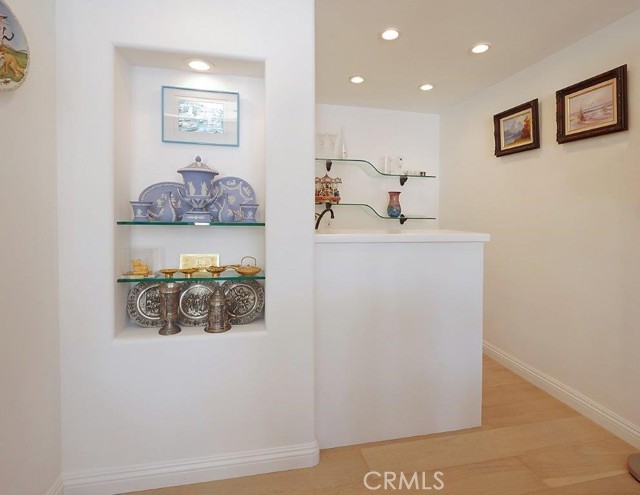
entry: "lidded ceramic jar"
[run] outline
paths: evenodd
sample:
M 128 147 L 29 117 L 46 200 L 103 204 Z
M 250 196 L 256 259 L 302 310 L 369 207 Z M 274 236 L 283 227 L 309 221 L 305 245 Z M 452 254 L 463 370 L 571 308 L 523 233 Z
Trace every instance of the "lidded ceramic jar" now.
M 185 193 L 182 198 L 192 209 L 183 215 L 182 222 L 211 222 L 211 214 L 206 210 L 206 206 L 214 200 L 214 187 L 213 183 L 218 172 L 210 168 L 202 161 L 200 156 L 196 156 L 194 162 L 187 166 L 182 168 L 177 171 L 183 178 Z

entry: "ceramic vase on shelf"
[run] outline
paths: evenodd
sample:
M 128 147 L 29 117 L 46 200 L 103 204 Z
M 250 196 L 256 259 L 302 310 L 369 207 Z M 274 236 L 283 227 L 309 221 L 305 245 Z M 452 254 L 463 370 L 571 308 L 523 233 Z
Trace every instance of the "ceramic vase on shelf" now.
M 401 211 L 401 206 L 399 200 L 400 191 L 389 191 L 389 202 L 387 208 L 387 213 L 389 217 L 396 218 L 400 217 Z
M 182 222 L 200 222 L 207 223 L 212 221 L 210 212 L 206 208 L 215 198 L 213 193 L 214 189 L 213 182 L 218 172 L 210 168 L 202 161 L 200 156 L 196 156 L 194 162 L 188 166 L 177 170 L 182 175 L 185 189 L 185 194 L 179 193 L 184 201 L 191 206 L 191 210 L 183 215 Z
M 149 209 L 154 204 L 150 202 L 130 201 L 133 211 L 134 215 L 133 220 L 135 222 L 149 222 Z
M 245 203 L 240 205 L 240 209 L 242 214 L 242 217 L 241 221 L 249 223 L 256 223 L 256 211 L 260 204 L 250 203 Z

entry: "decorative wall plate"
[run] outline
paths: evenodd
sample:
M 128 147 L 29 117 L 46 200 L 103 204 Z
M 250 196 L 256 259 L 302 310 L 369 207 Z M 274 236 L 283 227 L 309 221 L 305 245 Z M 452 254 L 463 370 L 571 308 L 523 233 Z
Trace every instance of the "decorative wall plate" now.
M 155 283 L 138 283 L 132 287 L 129 293 L 127 301 L 127 312 L 132 321 L 143 327 L 159 327 L 164 323 L 160 316 L 160 299 L 159 284 Z
M 162 215 L 163 209 L 168 202 L 171 192 L 173 199 L 173 205 L 176 211 L 178 222 L 182 219 L 183 214 L 192 209 L 182 198 L 179 192 L 186 195 L 185 189 L 183 184 L 175 182 L 161 182 L 149 186 L 142 191 L 139 197 L 139 201 L 144 202 L 152 202 L 153 204 L 149 210 L 149 220 L 152 222 Z
M 261 284 L 254 280 L 230 280 L 222 283 L 222 289 L 225 295 L 227 304 L 227 311 L 230 317 L 230 323 L 233 325 L 250 323 L 258 317 L 264 308 L 265 300 L 264 290 Z
M 237 222 L 243 218 L 240 209 L 240 205 L 244 203 L 256 203 L 256 197 L 255 192 L 251 185 L 245 180 L 238 177 L 229 176 L 220 178 L 214 181 L 214 201 L 209 205 L 208 209 L 212 216 L 217 219 L 226 198 L 228 207 L 234 211 Z
M 0 1 L 0 91 L 10 91 L 16 89 L 23 83 L 27 76 L 30 59 L 29 49 L 26 36 L 19 22 L 9 7 L 1 0 Z
M 186 284 L 180 296 L 179 305 L 180 315 L 178 319 L 179 324 L 187 326 L 203 326 L 207 324 L 209 299 L 217 283 L 215 282 L 191 282 Z

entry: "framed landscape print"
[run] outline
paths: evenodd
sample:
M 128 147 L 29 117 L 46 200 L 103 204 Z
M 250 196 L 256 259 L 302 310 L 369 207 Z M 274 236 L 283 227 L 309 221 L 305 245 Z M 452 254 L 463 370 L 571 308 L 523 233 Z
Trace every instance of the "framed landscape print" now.
M 168 86 L 162 86 L 162 141 L 167 142 L 227 146 L 239 146 L 239 93 L 201 90 Z
M 627 130 L 628 126 L 627 107 L 627 66 L 624 65 L 563 89 L 556 92 L 557 115 L 557 142 L 562 143 Z
M 495 115 L 494 118 L 495 156 L 502 156 L 538 148 L 540 147 L 539 130 L 538 105 L 538 100 L 535 99 Z

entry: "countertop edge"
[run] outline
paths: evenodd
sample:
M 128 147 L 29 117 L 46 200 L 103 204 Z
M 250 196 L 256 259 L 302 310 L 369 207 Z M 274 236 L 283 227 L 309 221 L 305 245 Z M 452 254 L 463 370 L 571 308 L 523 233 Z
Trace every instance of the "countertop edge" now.
M 315 234 L 315 243 L 422 243 L 445 242 L 486 242 L 490 241 L 490 235 L 486 233 L 480 233 L 463 231 L 445 230 L 439 230 L 409 231 L 394 233 L 365 231 L 357 231 L 345 231 L 323 232 Z

